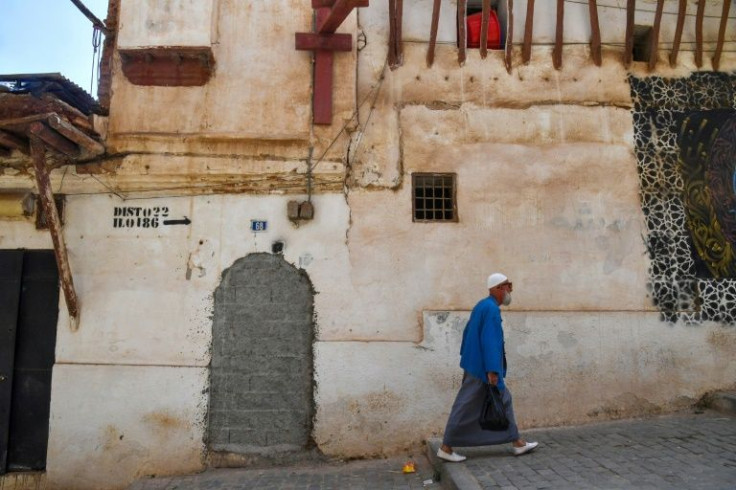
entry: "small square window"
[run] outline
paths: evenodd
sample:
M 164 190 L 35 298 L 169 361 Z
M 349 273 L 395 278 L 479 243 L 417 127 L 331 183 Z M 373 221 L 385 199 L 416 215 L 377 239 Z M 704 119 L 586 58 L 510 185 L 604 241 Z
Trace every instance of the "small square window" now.
M 456 187 L 456 174 L 413 173 L 412 178 L 413 206 L 413 222 L 457 222 Z

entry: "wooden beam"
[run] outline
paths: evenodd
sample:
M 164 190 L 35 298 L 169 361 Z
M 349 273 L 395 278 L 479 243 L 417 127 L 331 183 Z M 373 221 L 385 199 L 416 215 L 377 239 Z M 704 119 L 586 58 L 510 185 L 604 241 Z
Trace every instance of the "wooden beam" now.
M 433 66 L 436 43 L 437 35 L 441 4 L 441 0 L 434 0 L 433 11 L 432 16 L 430 38 L 426 61 L 427 61 L 427 66 L 429 67 Z
M 481 58 L 484 59 L 487 57 L 488 25 L 490 18 L 490 0 L 483 0 L 482 3 L 481 28 L 480 47 L 479 45 Z
M 650 56 L 648 66 L 649 71 L 653 71 L 655 68 L 659 57 L 658 48 L 660 30 L 664 4 L 664 0 L 657 0 L 657 4 L 654 22 L 651 35 Z
M 527 5 L 524 36 L 522 52 L 522 60 L 524 64 L 528 64 L 530 60 L 533 37 L 533 20 L 534 16 L 535 0 L 528 0 Z
M 589 11 L 591 30 L 591 43 L 590 47 L 591 51 L 591 55 L 596 66 L 601 66 L 602 62 L 601 47 L 601 34 L 598 16 L 597 4 L 596 0 L 589 0 Z
M 397 61 L 395 57 L 394 44 L 395 46 L 395 38 L 397 33 L 396 24 L 396 0 L 388 0 L 389 18 L 389 27 L 388 50 L 387 54 L 389 67 L 392 69 L 397 65 Z
M 514 19 L 513 10 L 514 6 L 513 4 L 513 0 L 507 0 L 507 13 L 508 17 L 507 22 L 507 32 L 505 48 L 505 65 L 508 73 L 510 73 L 512 68 L 513 35 L 513 29 Z
M 698 68 L 702 67 L 703 55 L 703 23 L 706 0 L 699 0 L 698 3 L 696 17 L 696 24 L 695 28 L 696 38 L 695 63 Z
M 564 20 L 564 0 L 557 0 L 556 32 L 555 37 L 555 44 L 553 52 L 553 64 L 555 69 L 559 70 L 562 65 L 563 32 Z
M 676 65 L 682 36 L 687 7 L 687 0 L 680 0 L 679 3 L 678 13 L 676 29 L 673 41 L 673 48 L 669 58 L 670 66 L 673 67 Z
M 48 146 L 55 151 L 71 157 L 77 157 L 80 153 L 78 146 L 41 122 L 39 121 L 32 123 L 29 127 L 29 136 L 33 135 L 41 139 Z
M 321 34 L 333 34 L 356 7 L 366 7 L 370 4 L 368 0 L 337 0 L 329 11 L 329 14 L 324 17 L 321 21 L 317 22 L 317 32 Z
M 404 0 L 396 0 L 397 4 L 396 5 L 396 26 L 397 32 L 395 38 L 395 54 L 398 64 L 399 65 L 403 64 L 403 4 Z
M 62 230 L 61 221 L 55 203 L 45 159 L 46 148 L 41 138 L 33 134 L 30 138 L 30 148 L 35 172 L 35 178 L 41 203 L 45 213 L 54 248 L 55 257 L 59 271 L 61 285 L 70 317 L 74 320 L 73 325 L 73 331 L 78 327 L 79 312 L 78 299 L 74 287 L 72 274 Z
M 467 38 L 466 27 L 466 19 L 467 13 L 466 4 L 466 0 L 457 0 L 457 15 L 458 47 L 458 61 L 461 65 L 465 63 L 466 59 Z
M 490 16 L 490 0 L 483 0 L 482 5 L 481 27 L 480 48 L 480 54 L 482 59 L 486 59 L 487 55 L 488 27 Z
M 403 6 L 403 0 L 389 0 L 389 30 L 388 63 L 391 70 L 395 69 L 402 64 L 403 59 L 402 40 Z
M 332 116 L 333 66 L 333 53 L 330 51 L 318 50 L 314 52 L 314 77 L 313 100 L 313 121 L 315 124 L 328 125 L 332 123 Z M 330 12 L 329 8 L 320 8 L 316 10 L 316 21 L 318 26 L 328 16 Z
M 306 33 L 296 33 L 295 38 L 295 46 L 296 50 L 307 50 L 312 51 L 316 50 L 335 51 L 352 51 L 352 34 L 328 34 Z
M 48 118 L 48 122 L 49 126 L 61 135 L 86 150 L 90 157 L 98 156 L 105 152 L 105 148 L 103 144 L 93 139 L 59 116 L 55 114 Z
M 30 154 L 29 144 L 23 139 L 7 131 L 0 129 L 0 144 L 6 147 L 17 150 L 26 155 Z
M 718 37 L 717 46 L 712 61 L 712 65 L 714 72 L 719 70 L 721 54 L 722 54 L 726 28 L 731 2 L 731 0 L 724 0 Z
M 627 0 L 626 20 L 625 43 L 623 58 L 623 64 L 627 69 L 631 63 L 633 55 L 634 32 L 635 18 L 635 8 L 636 0 Z

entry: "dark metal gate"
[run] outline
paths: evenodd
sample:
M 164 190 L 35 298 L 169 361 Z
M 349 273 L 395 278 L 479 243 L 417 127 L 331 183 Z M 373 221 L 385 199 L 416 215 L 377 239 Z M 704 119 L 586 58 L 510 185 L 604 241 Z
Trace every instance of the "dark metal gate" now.
M 51 384 L 51 373 L 54 361 L 59 294 L 59 278 L 53 251 L 0 250 L 0 474 L 10 471 L 39 470 L 45 468 L 48 439 Z

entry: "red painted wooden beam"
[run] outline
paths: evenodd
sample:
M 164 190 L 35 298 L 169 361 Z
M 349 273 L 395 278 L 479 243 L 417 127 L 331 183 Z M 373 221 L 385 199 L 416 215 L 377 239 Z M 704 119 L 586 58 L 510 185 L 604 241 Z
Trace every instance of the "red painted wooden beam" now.
M 334 33 L 337 29 L 344 21 L 354 8 L 361 7 L 367 7 L 369 4 L 369 0 L 337 0 L 334 4 L 325 18 L 317 23 L 317 32 L 323 34 L 329 34 Z
M 337 29 L 354 8 L 368 6 L 370 0 L 312 0 L 312 6 L 316 11 L 315 32 L 309 33 L 296 33 L 295 46 L 297 50 L 308 50 L 314 52 L 313 118 L 314 124 L 328 125 L 332 123 L 333 55 L 333 51 L 352 51 L 352 36 L 348 34 L 335 34 Z
M 306 33 L 296 33 L 295 46 L 297 50 L 307 50 L 314 51 L 318 50 L 331 51 L 352 51 L 352 36 L 349 34 L 328 34 Z

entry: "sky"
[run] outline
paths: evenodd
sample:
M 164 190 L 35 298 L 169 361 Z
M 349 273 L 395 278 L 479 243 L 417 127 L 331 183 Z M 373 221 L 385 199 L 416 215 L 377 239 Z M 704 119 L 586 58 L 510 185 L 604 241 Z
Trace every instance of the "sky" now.
M 60 73 L 84 89 L 96 98 L 97 83 L 95 74 L 94 88 L 90 91 L 94 48 L 92 43 L 93 33 L 92 23 L 77 8 L 70 0 L 0 0 L 0 74 Z M 106 17 L 108 0 L 81 0 L 102 22 Z

